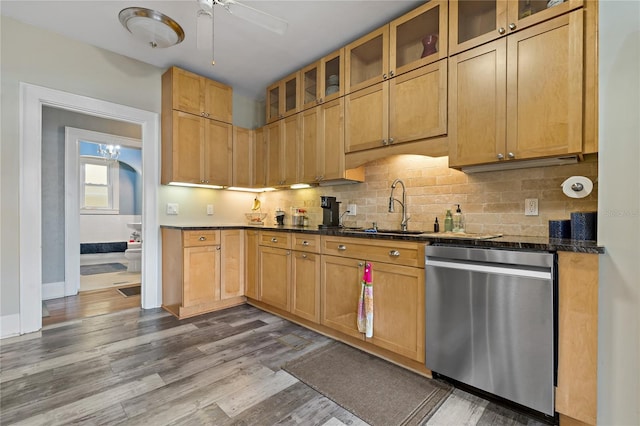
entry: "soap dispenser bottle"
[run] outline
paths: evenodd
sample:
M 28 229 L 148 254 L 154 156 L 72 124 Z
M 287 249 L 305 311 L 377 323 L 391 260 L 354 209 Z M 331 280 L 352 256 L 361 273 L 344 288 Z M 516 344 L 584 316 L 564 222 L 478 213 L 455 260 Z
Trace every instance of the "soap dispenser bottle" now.
M 453 227 L 452 231 L 461 233 L 464 232 L 464 223 L 462 213 L 460 207 L 458 203 L 456 210 L 456 211 L 453 215 Z
M 444 227 L 444 231 L 447 232 L 451 232 L 453 228 L 453 221 L 452 214 L 450 209 L 448 209 L 445 216 Z

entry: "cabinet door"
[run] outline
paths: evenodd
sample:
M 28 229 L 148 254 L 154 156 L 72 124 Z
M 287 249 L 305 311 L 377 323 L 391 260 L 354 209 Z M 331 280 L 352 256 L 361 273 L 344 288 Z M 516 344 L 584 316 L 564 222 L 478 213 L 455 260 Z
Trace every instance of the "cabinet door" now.
M 172 133 L 173 146 L 171 157 L 163 160 L 172 162 L 172 172 L 169 181 L 193 183 L 201 183 L 203 166 L 203 159 L 201 153 L 201 147 L 204 130 L 203 129 L 205 119 L 179 111 L 172 111 L 173 128 Z
M 263 187 L 267 186 L 266 180 L 267 178 L 267 170 L 268 150 L 267 148 L 264 127 L 255 129 L 254 134 L 254 146 L 253 159 L 254 157 L 253 166 L 254 168 L 252 186 L 257 187 Z
M 203 116 L 204 112 L 201 101 L 201 81 L 202 77 L 182 69 L 173 66 L 171 69 L 173 80 L 173 101 L 172 109 L 185 112 L 199 116 Z
M 320 322 L 320 256 L 312 253 L 298 252 L 293 252 L 292 267 L 292 307 L 291 312 L 300 317 L 316 323 Z
M 345 152 L 348 153 L 388 145 L 387 137 L 388 133 L 388 106 L 389 98 L 388 94 L 389 86 L 387 82 L 382 82 L 350 94 L 346 96 L 345 111 Z
M 345 126 L 344 117 L 344 108 L 345 110 L 344 97 L 328 102 L 320 106 L 320 124 L 321 140 L 318 158 L 320 162 L 319 170 L 320 180 L 340 179 L 345 177 L 345 137 L 344 130 Z
M 507 32 L 507 0 L 460 0 L 449 2 L 449 54 L 452 55 L 504 36 Z
M 260 246 L 260 257 L 259 263 L 260 273 L 260 291 L 261 301 L 272 306 L 286 311 L 290 311 L 291 254 L 290 250 L 265 247 Z
M 364 261 L 325 255 L 321 257 L 321 324 L 351 336 L 362 339 L 363 335 L 357 330 L 357 306 L 361 288 L 361 280 L 363 273 Z
M 266 122 L 269 123 L 273 122 L 281 118 L 281 104 L 283 96 L 281 92 L 281 83 L 277 82 L 267 87 L 266 100 Z
M 584 6 L 584 0 L 564 0 L 548 8 L 548 1 L 532 0 L 508 0 L 507 27 L 508 32 L 512 32 L 517 31 L 550 19 L 557 16 L 564 14 L 571 10 Z
M 298 170 L 300 142 L 300 127 L 301 117 L 299 113 L 288 117 L 283 120 L 283 134 L 280 135 L 282 147 L 283 175 L 283 184 L 290 185 L 298 182 Z
M 254 169 L 253 165 L 255 161 L 254 154 L 255 150 L 254 145 L 254 132 L 251 130 L 233 126 L 233 147 L 232 152 L 233 162 L 232 173 L 233 177 L 232 181 L 232 185 L 238 187 L 251 187 L 254 181 L 253 174 Z
M 342 48 L 326 56 L 321 59 L 321 73 L 320 102 L 328 102 L 343 96 L 345 92 L 345 81 L 344 48 Z
M 300 106 L 301 104 L 301 110 L 305 110 L 314 107 L 319 103 L 322 96 L 321 91 L 321 84 L 320 61 L 317 61 L 307 66 L 300 71 L 301 87 L 300 96 L 301 94 Z
M 221 279 L 220 285 L 221 291 L 221 299 L 225 299 L 244 295 L 244 285 L 245 281 L 244 270 L 244 230 L 225 230 L 221 231 L 221 248 L 220 252 L 222 266 L 220 275 Z
M 204 184 L 217 185 L 222 185 L 226 186 L 231 185 L 232 179 L 232 158 L 233 130 L 230 124 L 213 120 L 203 119 L 205 124 L 204 155 L 205 165 Z
M 211 119 L 231 124 L 232 122 L 232 100 L 233 96 L 231 87 L 215 81 L 202 77 L 202 95 L 204 99 L 204 105 L 205 117 Z
M 186 247 L 183 252 L 184 264 L 184 284 L 183 307 L 188 307 L 220 300 L 220 245 L 210 246 Z
M 460 166 L 496 162 L 498 153 L 504 153 L 506 124 L 506 39 L 501 39 L 449 58 L 449 129 L 449 166 Z
M 389 81 L 389 143 L 393 144 L 414 141 L 447 134 L 447 61 L 444 59 L 398 76 Z
M 282 83 L 283 87 L 281 90 L 284 96 L 283 101 L 280 106 L 282 116 L 287 117 L 298 112 L 300 110 L 299 105 L 300 100 L 299 97 L 300 89 L 299 85 L 300 81 L 298 72 L 295 72 L 284 79 Z
M 507 39 L 507 158 L 523 159 L 578 153 L 582 152 L 583 106 L 583 11 L 578 10 L 511 35 Z
M 315 107 L 301 112 L 301 132 L 302 136 L 301 141 L 300 164 L 301 166 L 300 177 L 301 182 L 310 183 L 320 180 L 321 174 L 319 170 L 320 160 L 318 153 L 320 149 L 322 135 L 320 125 L 321 121 L 320 119 L 322 111 L 320 106 Z
M 424 362 L 425 356 L 425 349 L 424 345 L 425 337 L 425 318 L 424 269 L 380 263 L 374 263 L 373 268 L 374 317 L 373 337 L 367 340 L 378 346 L 420 362 Z
M 447 57 L 447 35 L 448 6 L 446 1 L 438 0 L 432 0 L 404 15 L 390 23 L 390 76 L 399 75 Z
M 259 267 L 259 257 L 258 234 L 259 231 L 253 230 L 245 230 L 245 295 L 250 298 L 260 300 L 259 293 L 258 277 Z
M 267 186 L 277 186 L 283 184 L 282 161 L 282 150 L 283 148 L 281 138 L 282 121 L 277 121 L 266 126 L 266 135 L 268 154 L 266 177 L 267 175 Z
M 346 89 L 345 94 L 351 93 L 364 88 L 383 81 L 389 77 L 389 26 L 386 25 L 345 46 L 346 70 Z

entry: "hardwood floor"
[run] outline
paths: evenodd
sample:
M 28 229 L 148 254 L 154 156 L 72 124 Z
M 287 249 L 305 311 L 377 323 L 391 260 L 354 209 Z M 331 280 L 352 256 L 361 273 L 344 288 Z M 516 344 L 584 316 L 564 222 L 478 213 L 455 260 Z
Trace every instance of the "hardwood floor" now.
M 47 326 L 40 332 L 3 340 L 0 344 L 0 424 L 49 425 L 63 424 L 156 425 L 257 425 L 287 424 L 320 425 L 364 425 L 363 421 L 281 369 L 285 363 L 327 344 L 330 339 L 250 306 L 245 305 L 180 321 L 161 309 L 146 310 L 134 309 Z M 532 424 L 530 420 L 503 409 L 491 410 L 488 402 L 456 390 L 441 406 L 428 424 Z M 291 344 L 302 340 L 307 345 Z
M 126 297 L 119 292 L 117 288 L 111 288 L 104 290 L 82 291 L 77 295 L 43 301 L 43 316 L 42 320 L 43 326 L 79 319 L 116 312 L 141 306 L 141 296 L 137 295 Z

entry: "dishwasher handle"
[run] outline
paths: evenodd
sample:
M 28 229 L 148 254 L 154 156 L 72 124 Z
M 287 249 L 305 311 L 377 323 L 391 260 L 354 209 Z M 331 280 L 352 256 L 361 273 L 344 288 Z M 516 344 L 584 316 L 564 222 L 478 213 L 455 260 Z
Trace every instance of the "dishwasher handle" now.
M 553 275 L 551 269 L 516 267 L 511 265 L 491 264 L 483 264 L 468 262 L 461 262 L 442 260 L 435 260 L 427 258 L 425 268 L 444 268 L 474 272 L 478 272 L 491 274 L 508 275 L 541 279 L 552 279 Z

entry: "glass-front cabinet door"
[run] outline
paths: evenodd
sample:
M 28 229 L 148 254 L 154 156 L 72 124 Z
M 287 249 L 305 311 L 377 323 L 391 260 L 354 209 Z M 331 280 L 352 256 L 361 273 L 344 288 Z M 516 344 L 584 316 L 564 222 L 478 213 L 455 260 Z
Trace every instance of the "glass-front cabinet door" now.
M 316 106 L 320 101 L 322 96 L 321 92 L 320 69 L 320 61 L 317 61 L 300 70 L 301 86 L 301 111 Z
M 353 42 L 345 47 L 346 66 L 346 89 L 345 94 L 353 92 L 380 82 L 389 78 L 388 44 L 389 34 L 389 25 L 384 26 Z
M 281 82 L 276 82 L 267 88 L 266 99 L 266 122 L 270 123 L 277 120 L 281 118 L 280 104 L 281 104 Z
M 437 1 L 433 0 L 415 9 L 390 23 L 390 76 L 398 75 L 447 57 L 448 51 L 447 42 L 448 6 L 446 1 Z
M 321 102 L 327 102 L 336 99 L 345 93 L 344 84 L 345 79 L 344 64 L 344 49 L 342 48 L 322 58 L 321 63 L 321 93 L 322 91 Z
M 282 116 L 286 117 L 299 111 L 299 73 L 295 72 L 287 77 L 283 80 L 283 95 L 284 93 Z
M 449 17 L 450 39 L 449 54 L 452 55 L 482 44 L 568 12 L 584 5 L 584 0 L 460 0 L 449 2 Z

